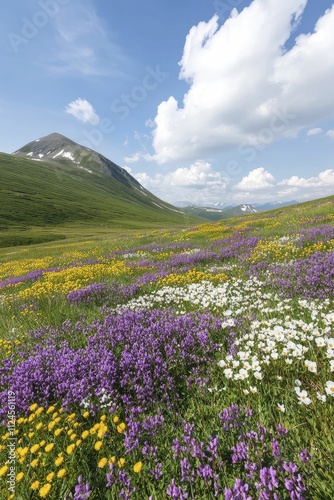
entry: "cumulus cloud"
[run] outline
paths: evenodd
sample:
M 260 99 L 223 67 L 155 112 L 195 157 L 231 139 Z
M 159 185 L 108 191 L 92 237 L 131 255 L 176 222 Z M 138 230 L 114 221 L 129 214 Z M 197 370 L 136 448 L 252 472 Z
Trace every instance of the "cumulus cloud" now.
M 93 107 L 86 99 L 79 98 L 69 103 L 67 107 L 66 105 L 65 111 L 75 117 L 79 120 L 85 123 L 91 123 L 92 125 L 96 125 L 99 123 L 100 119 Z
M 322 133 L 322 129 L 320 128 L 315 128 L 308 130 L 307 135 L 308 136 L 313 136 L 318 135 Z
M 190 86 L 181 104 L 172 95 L 158 106 L 153 133 L 153 146 L 155 150 L 155 159 L 161 163 L 199 158 L 209 154 L 242 145 L 254 145 L 260 142 L 264 132 L 271 135 L 271 142 L 283 136 L 295 136 L 299 130 L 321 119 L 334 114 L 334 94 L 331 89 L 334 78 L 334 60 L 331 56 L 334 48 L 334 6 L 326 11 L 316 24 L 314 32 L 298 36 L 292 48 L 288 51 L 284 47 L 305 8 L 307 0 L 255 0 L 239 13 L 235 9 L 229 19 L 220 27 L 217 14 L 207 21 L 192 27 L 187 36 L 180 65 L 180 79 L 184 79 Z
M 278 185 L 286 186 L 290 186 L 300 188 L 307 188 L 334 187 L 334 169 L 329 169 L 322 172 L 317 176 L 308 178 L 306 179 L 302 177 L 294 176 L 287 179 L 282 180 Z
M 151 176 L 146 173 L 142 173 L 132 174 L 144 187 L 163 199 L 171 202 L 179 200 L 186 200 L 190 203 L 206 202 L 213 199 L 223 200 L 223 196 L 227 189 L 228 181 L 221 173 L 214 170 L 209 162 L 201 161 L 197 161 L 188 167 L 181 167 L 171 172 L 164 174 L 159 173 Z
M 334 139 L 334 130 L 328 130 L 326 134 L 327 136 Z
M 269 172 L 264 169 L 265 168 L 260 167 L 251 171 L 247 176 L 243 177 L 241 181 L 236 185 L 235 184 L 234 189 L 246 191 L 253 191 L 266 189 L 275 187 L 276 182 L 274 176 Z

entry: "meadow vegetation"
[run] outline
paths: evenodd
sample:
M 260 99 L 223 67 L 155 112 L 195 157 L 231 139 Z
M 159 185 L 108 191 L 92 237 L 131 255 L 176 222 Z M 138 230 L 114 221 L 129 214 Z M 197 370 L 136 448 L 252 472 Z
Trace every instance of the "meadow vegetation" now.
M 0 416 L 1 426 L 0 453 L 0 496 L 4 499 L 96 500 L 115 499 L 307 499 L 332 500 L 334 492 L 334 196 L 279 210 L 184 228 L 121 231 L 110 233 L 99 228 L 76 232 L 72 239 L 30 246 L 0 249 Z

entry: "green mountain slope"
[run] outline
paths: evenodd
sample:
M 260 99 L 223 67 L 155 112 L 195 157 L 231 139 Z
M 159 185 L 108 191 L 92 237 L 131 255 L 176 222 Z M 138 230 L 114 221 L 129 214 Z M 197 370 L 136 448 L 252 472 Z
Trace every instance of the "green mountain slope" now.
M 53 134 L 34 142 L 45 149 L 51 148 L 49 137 L 63 138 L 66 142 L 66 153 L 63 143 L 58 144 L 48 158 L 44 158 L 44 154 L 30 151 L 32 145 L 28 145 L 11 155 L 0 153 L 0 240 L 6 236 L 8 232 L 36 229 L 55 228 L 60 229 L 70 225 L 83 224 L 89 226 L 105 225 L 107 227 L 141 228 L 191 224 L 195 221 L 191 216 L 162 201 L 146 190 L 127 172 L 96 152 L 80 146 L 58 134 Z

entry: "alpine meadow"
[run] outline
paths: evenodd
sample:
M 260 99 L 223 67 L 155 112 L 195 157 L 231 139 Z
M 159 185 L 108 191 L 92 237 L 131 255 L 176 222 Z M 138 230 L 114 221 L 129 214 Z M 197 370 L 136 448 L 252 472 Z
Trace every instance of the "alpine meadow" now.
M 334 0 L 12 0 L 1 5 L 0 152 L 0 500 L 334 500 Z

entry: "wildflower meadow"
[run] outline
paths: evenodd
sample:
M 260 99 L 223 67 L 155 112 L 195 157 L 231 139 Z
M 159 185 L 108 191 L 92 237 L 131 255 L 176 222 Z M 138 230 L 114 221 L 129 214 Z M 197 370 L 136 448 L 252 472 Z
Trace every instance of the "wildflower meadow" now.
M 51 243 L 18 249 L 2 249 L 0 256 L 0 431 L 0 499 L 100 500 L 113 499 L 245 499 L 306 499 L 333 500 L 334 488 L 334 200 L 330 198 L 269 212 L 186 228 L 154 231 L 86 241 Z

